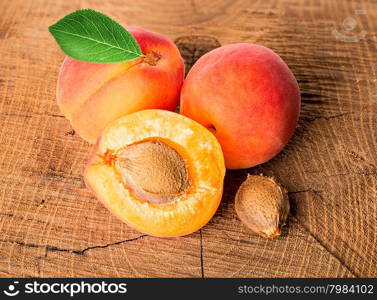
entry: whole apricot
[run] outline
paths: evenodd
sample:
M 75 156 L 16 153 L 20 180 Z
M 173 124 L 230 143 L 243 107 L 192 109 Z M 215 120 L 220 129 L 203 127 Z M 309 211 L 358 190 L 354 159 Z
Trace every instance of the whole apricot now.
M 223 46 L 213 50 L 200 58 L 190 70 L 182 87 L 180 112 L 205 126 L 215 134 L 221 144 L 225 157 L 226 167 L 230 169 L 248 168 L 266 162 L 282 150 L 292 136 L 297 124 L 300 108 L 300 93 L 298 84 L 293 74 L 281 58 L 271 50 L 263 46 L 245 43 L 240 43 Z
M 60 69 L 57 88 L 57 101 L 61 111 L 70 121 L 74 130 L 83 138 L 92 144 L 107 124 L 116 119 L 127 114 L 144 109 L 162 109 L 174 111 L 178 104 L 180 91 L 184 76 L 184 63 L 177 47 L 167 38 L 159 34 L 142 29 L 134 28 L 127 28 L 137 41 L 145 57 L 121 63 L 94 63 L 79 61 L 66 57 Z

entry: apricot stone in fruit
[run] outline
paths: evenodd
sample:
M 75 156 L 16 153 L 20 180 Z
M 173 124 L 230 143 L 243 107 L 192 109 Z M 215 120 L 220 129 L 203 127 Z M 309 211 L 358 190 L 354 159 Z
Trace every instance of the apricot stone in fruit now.
M 138 197 L 154 203 L 164 203 L 172 201 L 177 197 L 183 194 L 190 187 L 187 168 L 183 159 L 176 150 L 159 140 L 152 139 L 127 146 L 119 152 L 118 167 L 121 171 L 122 177 L 124 181 L 135 193 Z
M 289 204 L 287 191 L 272 178 L 254 175 L 249 175 L 245 181 L 241 185 L 236 195 L 235 204 L 236 213 L 240 219 L 249 229 L 263 237 L 272 238 L 279 236 L 281 233 L 281 227 L 285 224 L 289 211 Z
M 292 136 L 297 124 L 300 108 L 300 92 L 296 79 L 288 67 L 280 57 L 270 49 L 259 45 L 244 43 L 221 46 L 202 56 L 189 71 L 181 91 L 181 99 L 180 112 L 205 126 L 215 134 L 221 144 L 225 157 L 226 167 L 230 169 L 248 168 L 266 162 L 282 150 Z
M 106 127 L 94 146 L 85 171 L 84 178 L 87 186 L 105 205 L 112 213 L 131 226 L 140 231 L 152 235 L 164 237 L 185 235 L 198 230 L 210 220 L 216 211 L 221 200 L 225 170 L 224 160 L 221 147 L 214 135 L 201 125 L 186 117 L 172 112 L 160 110 L 143 110 L 115 120 Z
M 61 111 L 70 121 L 75 131 L 83 138 L 92 144 L 100 134 L 103 128 L 112 121 L 124 115 L 144 109 L 156 109 L 175 110 L 178 104 L 180 91 L 184 76 L 184 65 L 183 60 L 177 48 L 172 41 L 161 35 L 150 31 L 136 28 L 128 28 L 129 32 L 134 36 L 142 51 L 146 56 L 135 60 L 118 63 L 92 63 L 79 61 L 66 57 L 60 69 L 57 88 L 57 101 Z

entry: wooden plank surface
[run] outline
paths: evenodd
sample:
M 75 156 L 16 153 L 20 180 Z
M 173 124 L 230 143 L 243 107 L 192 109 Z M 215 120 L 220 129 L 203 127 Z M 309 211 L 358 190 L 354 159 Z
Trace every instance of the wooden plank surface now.
M 377 1 L 291 0 L 235 1 L 231 0 L 185 1 L 124 1 L 2 0 L 0 7 L 0 277 L 72 276 L 191 277 L 264 277 L 268 276 L 319 277 L 377 277 L 377 161 L 376 157 L 377 91 Z M 268 163 L 249 170 L 227 172 L 222 204 L 213 220 L 201 230 L 186 237 L 165 239 L 141 235 L 116 219 L 86 190 L 82 180 L 82 173 L 90 147 L 73 132 L 68 121 L 60 114 L 55 99 L 55 87 L 58 70 L 64 56 L 47 31 L 47 27 L 68 13 L 81 8 L 94 8 L 114 18 L 124 25 L 138 26 L 159 32 L 176 41 L 189 66 L 202 54 L 218 45 L 236 42 L 261 43 L 281 55 L 296 75 L 302 92 L 302 111 L 298 128 L 292 140 L 283 152 Z M 249 233 L 236 217 L 233 202 L 235 191 L 247 173 L 273 175 L 288 189 L 293 208 L 283 236 L 275 240 L 266 240 Z

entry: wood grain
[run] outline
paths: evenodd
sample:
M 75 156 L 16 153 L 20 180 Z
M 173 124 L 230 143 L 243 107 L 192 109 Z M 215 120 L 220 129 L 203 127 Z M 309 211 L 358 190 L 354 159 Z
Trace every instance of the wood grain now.
M 27 1 L 0 1 L 0 277 L 97 277 L 101 276 L 160 277 L 377 277 L 377 163 L 376 158 L 377 94 L 377 1 L 315 1 L 283 0 L 245 1 L 222 0 L 208 1 L 146 1 L 51 1 L 43 0 Z M 164 34 L 176 41 L 190 67 L 199 56 L 220 44 L 239 42 L 259 43 L 271 48 L 283 57 L 298 79 L 302 94 L 302 111 L 298 128 L 292 140 L 282 153 L 267 163 L 252 169 L 228 172 L 222 204 L 213 220 L 200 231 L 182 238 L 164 239 L 141 235 L 116 219 L 86 190 L 82 180 L 82 173 L 90 146 L 77 136 L 56 106 L 55 87 L 58 70 L 64 56 L 47 31 L 47 27 L 68 13 L 80 8 L 94 8 L 114 18 L 124 25 L 144 27 Z M 233 201 L 235 192 L 247 173 L 273 175 L 288 189 L 293 209 L 283 236 L 275 240 L 265 240 L 248 232 L 235 215 Z

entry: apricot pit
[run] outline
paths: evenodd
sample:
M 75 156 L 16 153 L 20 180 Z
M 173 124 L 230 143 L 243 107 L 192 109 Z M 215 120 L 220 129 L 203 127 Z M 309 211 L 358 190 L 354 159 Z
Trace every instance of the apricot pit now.
M 235 204 L 236 213 L 245 226 L 254 232 L 265 238 L 275 238 L 281 234 L 281 228 L 285 223 L 290 209 L 288 198 L 287 191 L 272 178 L 255 175 L 249 175 L 245 181 L 241 185 L 236 195 Z
M 118 166 L 124 180 L 139 198 L 155 203 L 161 203 L 172 202 L 177 197 L 183 194 L 189 187 L 188 171 L 184 161 L 177 151 L 160 140 L 150 140 L 127 146 L 119 153 Z

